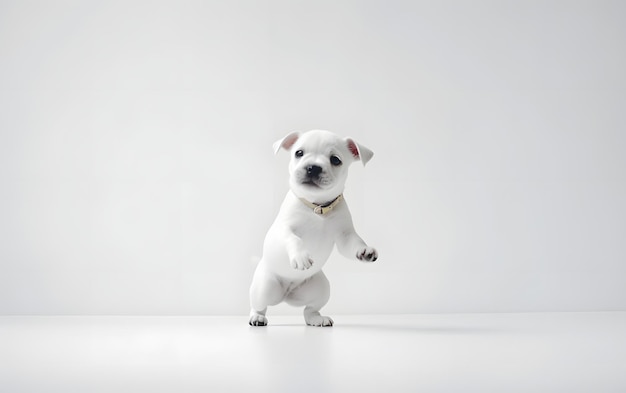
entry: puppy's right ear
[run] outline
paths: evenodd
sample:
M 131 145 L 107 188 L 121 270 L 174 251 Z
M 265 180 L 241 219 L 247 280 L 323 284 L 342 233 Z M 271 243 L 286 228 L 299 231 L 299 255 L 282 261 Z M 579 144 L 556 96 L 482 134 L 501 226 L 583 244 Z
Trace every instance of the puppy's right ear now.
M 281 148 L 284 148 L 285 150 L 289 150 L 297 140 L 299 138 L 300 134 L 298 131 L 290 133 L 283 138 L 277 141 L 273 144 L 273 149 L 275 154 L 277 154 Z

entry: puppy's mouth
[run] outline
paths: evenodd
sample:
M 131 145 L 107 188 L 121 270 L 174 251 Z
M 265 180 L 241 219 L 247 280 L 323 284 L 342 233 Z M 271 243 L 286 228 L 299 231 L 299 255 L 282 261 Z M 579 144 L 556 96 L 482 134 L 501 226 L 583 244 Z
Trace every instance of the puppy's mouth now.
M 312 179 L 306 179 L 302 181 L 301 184 L 306 186 L 318 188 L 321 188 L 321 185 L 316 182 Z
M 321 176 L 302 176 L 298 181 L 299 184 L 307 188 L 314 189 L 325 189 L 330 186 L 332 182 L 327 177 Z

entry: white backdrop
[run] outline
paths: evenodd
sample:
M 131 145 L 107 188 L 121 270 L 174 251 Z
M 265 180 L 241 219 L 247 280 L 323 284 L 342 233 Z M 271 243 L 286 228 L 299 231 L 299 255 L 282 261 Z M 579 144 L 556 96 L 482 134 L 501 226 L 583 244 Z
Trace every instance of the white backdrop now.
M 365 169 L 354 165 L 346 193 L 359 233 L 380 251 L 380 261 L 370 266 L 333 256 L 326 269 L 333 289 L 327 313 L 382 313 L 574 310 L 626 310 L 626 121 L 626 46 L 625 3 L 617 1 L 228 1 L 0 1 L 0 314 L 247 314 L 247 290 L 264 235 L 287 189 L 286 155 L 272 156 L 271 143 L 289 131 L 322 128 L 353 137 L 377 153 Z M 284 306 L 269 312 L 300 312 Z

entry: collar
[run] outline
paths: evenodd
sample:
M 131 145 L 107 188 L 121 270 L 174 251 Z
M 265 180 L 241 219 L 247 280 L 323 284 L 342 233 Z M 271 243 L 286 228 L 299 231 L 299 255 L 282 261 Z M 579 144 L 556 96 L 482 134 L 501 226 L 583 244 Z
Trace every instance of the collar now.
M 329 203 L 324 205 L 321 205 L 310 202 L 303 198 L 299 198 L 301 202 L 313 210 L 313 212 L 319 215 L 324 215 L 332 211 L 334 207 L 336 207 L 343 199 L 343 195 L 341 194 Z

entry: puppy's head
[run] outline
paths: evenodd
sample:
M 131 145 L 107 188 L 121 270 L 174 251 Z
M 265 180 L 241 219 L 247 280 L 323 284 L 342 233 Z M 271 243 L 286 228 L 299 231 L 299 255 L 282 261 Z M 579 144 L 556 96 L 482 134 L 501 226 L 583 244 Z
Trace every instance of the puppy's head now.
M 282 148 L 290 152 L 291 158 L 289 165 L 290 181 L 290 187 L 297 196 L 318 204 L 323 204 L 331 201 L 343 192 L 350 164 L 358 160 L 364 165 L 372 158 L 373 152 L 350 138 L 343 138 L 328 131 L 314 130 L 303 133 L 295 132 L 291 133 L 274 143 L 275 154 Z

